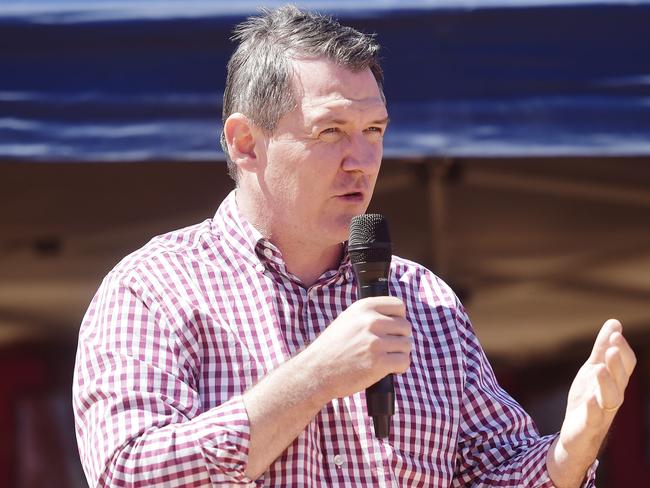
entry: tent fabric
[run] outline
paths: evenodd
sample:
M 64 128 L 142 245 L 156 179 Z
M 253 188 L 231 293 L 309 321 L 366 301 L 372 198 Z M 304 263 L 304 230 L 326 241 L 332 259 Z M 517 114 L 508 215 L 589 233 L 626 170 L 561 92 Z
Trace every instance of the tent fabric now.
M 305 2 L 367 32 L 375 33 L 383 47 L 385 86 L 391 122 L 385 142 L 385 155 L 396 158 L 445 157 L 599 156 L 638 156 L 650 154 L 650 35 L 650 2 L 549 2 L 492 0 L 484 2 L 380 2 L 372 8 L 332 7 L 332 2 Z M 237 3 L 237 8 L 224 6 L 228 2 L 137 2 L 98 2 L 89 7 L 77 2 L 11 2 L 0 8 L 0 160 L 71 161 L 223 160 L 218 143 L 225 65 L 234 45 L 228 40 L 233 26 L 255 10 L 251 2 Z

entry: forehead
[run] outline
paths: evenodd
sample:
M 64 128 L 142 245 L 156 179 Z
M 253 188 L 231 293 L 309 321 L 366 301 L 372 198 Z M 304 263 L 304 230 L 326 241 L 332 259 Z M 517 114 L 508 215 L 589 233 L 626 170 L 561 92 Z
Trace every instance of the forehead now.
M 385 105 L 376 81 L 370 69 L 354 72 L 325 59 L 292 60 L 293 77 L 292 81 L 298 107 L 306 117 L 312 116 L 316 117 L 330 113 L 351 111 L 361 113 L 368 113 L 373 115 L 386 113 Z

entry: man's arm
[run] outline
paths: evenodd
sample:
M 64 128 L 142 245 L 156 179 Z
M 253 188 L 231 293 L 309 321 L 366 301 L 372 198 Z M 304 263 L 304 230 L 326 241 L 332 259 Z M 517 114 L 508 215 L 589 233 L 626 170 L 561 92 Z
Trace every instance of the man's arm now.
M 241 396 L 236 396 L 218 407 L 204 411 L 198 389 L 200 377 L 185 337 L 185 350 L 147 289 L 134 279 L 112 273 L 106 278 L 92 302 L 81 327 L 73 387 L 73 400 L 77 438 L 82 463 L 89 485 L 93 487 L 126 486 L 158 486 L 165 485 L 205 487 L 216 485 L 251 484 L 244 474 L 249 446 L 249 423 Z
M 466 369 L 465 397 L 463 401 L 459 445 L 460 455 L 455 482 L 459 487 L 479 481 L 490 486 L 524 486 L 570 488 L 593 485 L 594 472 L 591 468 L 618 408 L 622 404 L 624 391 L 636 362 L 633 352 L 623 337 L 620 322 L 613 320 L 606 322 L 599 334 L 590 357 L 580 370 L 570 390 L 565 419 L 559 435 L 540 437 L 531 419 L 498 385 L 490 366 L 475 336 L 463 308 L 459 304 L 457 321 L 464 349 Z
M 405 308 L 402 301 L 393 297 L 375 297 L 357 301 L 346 310 L 306 349 L 268 375 L 254 387 L 244 394 L 244 401 L 250 419 L 251 431 L 250 450 L 246 475 L 252 479 L 257 479 L 300 433 L 322 407 L 333 398 L 345 397 L 364 389 L 390 373 L 404 373 L 410 365 L 411 327 L 405 319 Z
M 625 389 L 636 364 L 636 356 L 622 334 L 622 325 L 616 320 L 608 320 L 600 330 L 589 358 L 579 371 L 570 389 L 565 417 L 559 437 L 554 442 L 548 452 L 547 463 L 549 474 L 557 488 L 577 488 L 583 481 L 587 468 L 594 462 L 618 409 L 623 403 Z
M 404 318 L 404 304 L 396 298 L 382 297 L 362 300 L 349 307 L 306 349 L 268 375 L 245 393 L 203 413 L 196 383 L 200 375 L 200 364 L 193 364 L 191 358 L 198 356 L 187 349 L 188 338 L 178 339 L 145 288 L 133 279 L 123 281 L 110 274 L 98 292 L 82 324 L 73 391 L 77 435 L 82 461 L 90 486 L 157 486 L 168 483 L 196 486 L 252 484 L 286 448 L 331 398 L 347 396 L 368 386 L 387 374 L 405 372 L 410 362 L 410 325 Z
M 459 336 L 463 366 L 463 395 L 460 401 L 460 421 L 458 431 L 458 457 L 452 486 L 457 487 L 473 486 L 551 488 L 552 484 L 545 463 L 548 450 L 555 436 L 540 436 L 532 420 L 522 407 L 499 386 L 492 369 L 480 345 L 462 305 L 458 302 L 455 311 L 455 320 Z

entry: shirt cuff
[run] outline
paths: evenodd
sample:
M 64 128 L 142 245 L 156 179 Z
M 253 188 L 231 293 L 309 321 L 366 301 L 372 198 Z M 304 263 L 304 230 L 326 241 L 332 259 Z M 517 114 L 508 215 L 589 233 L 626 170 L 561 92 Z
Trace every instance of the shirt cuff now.
M 588 467 L 584 481 L 581 485 L 581 488 L 595 488 L 596 471 L 599 464 L 599 462 L 597 459 Z M 538 485 L 537 488 L 556 488 L 551 479 L 548 473 L 546 463 L 544 463 L 544 471 L 542 479 L 539 481 L 543 484 Z M 559 434 L 556 434 L 548 438 L 552 442 L 549 442 L 548 447 L 545 451 L 546 453 L 554 440 Z
M 249 478 L 244 474 L 248 464 L 248 460 L 250 441 L 250 423 L 242 396 L 236 396 L 226 402 L 203 413 L 192 420 L 190 424 L 207 464 L 212 484 L 235 484 L 245 486 L 255 486 L 264 482 L 262 478 L 256 481 Z
M 596 470 L 600 462 L 596 459 L 588 469 L 585 481 L 582 486 L 582 488 L 595 488 Z

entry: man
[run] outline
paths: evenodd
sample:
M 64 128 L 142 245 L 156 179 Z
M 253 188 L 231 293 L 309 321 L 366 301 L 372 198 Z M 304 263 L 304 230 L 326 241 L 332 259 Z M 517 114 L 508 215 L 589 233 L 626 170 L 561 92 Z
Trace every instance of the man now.
M 394 256 L 390 276 L 390 296 L 358 300 L 345 246 L 350 218 L 367 210 L 382 159 L 382 139 L 388 124 L 376 43 L 369 37 L 326 18 L 287 6 L 248 20 L 236 30 L 240 45 L 229 63 L 222 140 L 237 187 L 224 201 L 212 220 L 159 237 L 121 262 L 104 280 L 82 324 L 75 377 L 74 402 L 81 459 L 91 486 L 195 486 L 228 485 L 302 486 L 593 486 L 595 457 L 620 404 L 636 360 L 615 319 L 604 323 L 591 354 L 570 389 L 565 421 L 559 435 L 540 437 L 528 415 L 498 386 L 462 306 L 444 283 L 419 265 Z M 389 373 L 395 373 L 396 408 L 391 435 L 385 441 L 376 439 L 365 408 L 364 389 Z

